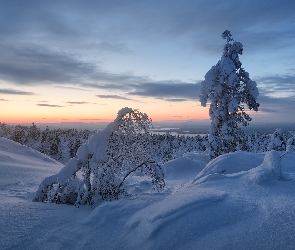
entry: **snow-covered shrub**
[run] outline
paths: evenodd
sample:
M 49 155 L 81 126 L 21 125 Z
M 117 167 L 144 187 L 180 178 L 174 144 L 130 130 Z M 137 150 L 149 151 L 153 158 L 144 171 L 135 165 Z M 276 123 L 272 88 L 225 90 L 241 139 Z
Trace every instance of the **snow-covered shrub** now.
M 283 131 L 279 128 L 275 130 L 275 131 L 271 136 L 271 140 L 268 146 L 268 150 L 285 151 L 286 149 L 286 141 L 284 137 Z
M 210 106 L 209 113 L 211 121 L 211 126 L 209 136 L 209 153 L 211 158 L 214 158 L 222 154 L 235 151 L 238 145 L 242 145 L 244 136 L 244 131 L 237 125 L 247 126 L 251 118 L 245 111 L 245 104 L 251 109 L 258 111 L 259 104 L 256 101 L 259 94 L 255 81 L 252 81 L 249 77 L 249 73 L 242 68 L 242 64 L 239 59 L 239 55 L 241 55 L 243 50 L 243 45 L 239 42 L 235 42 L 232 38 L 230 32 L 226 30 L 222 35 L 223 38 L 227 40 L 227 42 L 224 47 L 223 55 L 216 65 L 211 68 L 206 74 L 205 79 L 201 84 L 201 88 L 200 101 L 202 106 L 206 107 L 207 102 L 210 102 Z
M 257 184 L 261 184 L 267 181 L 275 179 L 280 180 L 284 179 L 284 176 L 282 170 L 282 166 L 281 157 L 282 157 L 278 151 L 273 150 L 267 152 L 262 163 L 262 164 L 255 168 L 250 169 L 249 174 L 246 178 L 253 182 Z
M 146 114 L 130 108 L 124 108 L 119 111 L 116 119 L 103 130 L 93 135 L 86 144 L 84 144 L 78 149 L 76 157 L 71 159 L 57 175 L 53 179 L 53 183 L 48 183 L 48 178 L 44 180 L 46 183 L 41 183 L 39 189 L 36 193 L 35 201 L 44 201 L 73 204 L 77 205 L 94 204 L 103 200 L 109 200 L 116 199 L 125 194 L 124 185 L 127 178 L 133 173 L 138 172 L 150 178 L 152 183 L 157 190 L 161 190 L 164 186 L 164 174 L 161 167 L 153 160 L 152 138 L 149 132 L 151 121 Z
M 295 152 L 295 137 L 293 136 L 291 137 L 287 140 L 287 142 L 286 151 L 289 152 Z

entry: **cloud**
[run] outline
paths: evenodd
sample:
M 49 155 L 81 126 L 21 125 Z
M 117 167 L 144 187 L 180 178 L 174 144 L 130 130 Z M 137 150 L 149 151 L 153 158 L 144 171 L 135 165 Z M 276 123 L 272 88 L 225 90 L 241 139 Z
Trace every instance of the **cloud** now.
M 81 82 L 81 79 L 88 75 L 92 75 L 96 72 L 95 65 L 89 63 L 85 63 L 74 58 L 64 53 L 59 53 L 45 49 L 44 47 L 30 45 L 24 46 L 6 46 L 0 44 L 0 51 L 1 55 L 0 62 L 0 74 L 2 79 L 23 85 L 40 85 L 47 81 L 54 83 L 77 83 Z
M 284 75 L 278 75 L 259 77 L 256 78 L 257 83 L 259 83 L 259 90 L 262 95 L 264 95 L 274 97 L 279 97 L 283 98 L 290 97 L 295 97 L 295 74 L 286 74 Z
M 67 86 L 63 86 L 54 84 L 55 89 L 56 88 L 65 89 L 75 90 L 82 91 L 91 91 L 89 89 L 76 87 Z
M 114 99 L 127 100 L 131 100 L 133 99 L 129 99 L 129 98 L 116 95 L 95 95 L 98 97 L 104 99 Z
M 183 102 L 188 101 L 188 99 L 182 98 L 157 98 L 160 99 L 170 102 Z
M 259 108 L 260 113 L 261 112 L 270 113 L 277 113 L 279 112 L 273 109 L 265 108 Z
M 124 73 L 117 74 L 108 72 L 100 67 L 97 62 L 86 62 L 75 56 L 64 52 L 56 51 L 40 46 L 32 45 L 6 45 L 0 43 L 0 71 L 1 79 L 20 85 L 42 85 L 45 83 L 60 88 L 69 88 L 77 90 L 88 90 L 84 88 L 115 89 L 125 90 L 125 84 L 131 85 L 148 79 L 146 77 L 136 76 L 132 74 Z
M 108 119 L 100 118 L 92 118 L 94 119 L 88 118 L 82 118 L 78 120 L 89 121 L 104 121 Z
M 52 48 L 57 43 L 65 49 L 69 51 L 69 43 L 71 48 L 86 51 L 90 51 L 101 55 L 101 51 L 112 53 L 127 53 L 134 44 L 130 44 L 130 40 L 146 41 L 155 43 L 161 41 L 169 42 L 184 38 L 192 48 L 205 49 L 219 54 L 219 46 L 224 43 L 221 38 L 219 44 L 215 43 L 216 37 L 220 38 L 221 33 L 226 29 L 231 30 L 234 35 L 244 42 L 254 50 L 258 50 L 292 43 L 292 39 L 286 39 L 294 36 L 293 24 L 295 20 L 294 12 L 295 2 L 290 0 L 244 1 L 225 0 L 199 1 L 178 1 L 174 0 L 152 1 L 138 0 L 140 1 L 109 1 L 103 4 L 99 1 L 62 1 L 43 4 L 32 1 L 16 4 L 8 3 L 3 6 L 0 18 L 0 30 L 2 35 L 0 40 L 10 43 L 16 43 L 16 41 L 30 41 L 31 36 L 35 38 L 34 43 L 46 45 Z
M 82 102 L 67 102 L 65 103 L 72 104 L 82 105 L 85 104 L 94 104 L 96 103 Z
M 65 107 L 63 106 L 57 105 L 49 104 L 36 104 L 37 106 L 46 107 Z
M 4 99 L 0 99 L 0 101 L 10 101 L 5 99 Z
M 0 89 L 0 93 L 4 94 L 17 95 L 34 95 L 36 94 L 32 92 L 20 91 L 22 90 L 7 89 Z
M 128 93 L 130 95 L 134 95 L 148 97 L 162 98 L 168 101 L 175 101 L 198 100 L 200 91 L 200 84 L 190 83 L 186 83 L 174 81 L 168 81 L 164 82 L 146 82 L 138 86 Z

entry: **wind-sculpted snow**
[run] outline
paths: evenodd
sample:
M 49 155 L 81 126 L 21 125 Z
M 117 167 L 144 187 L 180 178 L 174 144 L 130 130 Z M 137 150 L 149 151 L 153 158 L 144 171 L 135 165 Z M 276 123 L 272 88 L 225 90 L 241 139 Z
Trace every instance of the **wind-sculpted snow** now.
M 206 176 L 210 174 L 228 174 L 235 173 L 248 170 L 256 167 L 261 164 L 263 160 L 264 154 L 257 154 L 246 152 L 241 151 L 237 151 L 237 152 L 225 154 L 218 157 L 209 162 L 203 170 L 197 175 L 196 179 Z
M 61 164 L 56 161 L 48 156 L 30 148 L 14 142 L 8 139 L 1 137 L 0 138 L 0 151 L 1 155 L 0 155 L 2 163 L 3 163 L 3 159 L 6 164 L 12 164 L 12 161 L 21 163 L 25 163 L 27 161 L 33 161 L 37 162 L 39 161 L 48 163 Z M 32 165 L 32 167 L 38 163 L 34 164 L 30 164 Z M 22 156 L 21 160 L 20 161 L 20 156 Z
M 182 220 L 187 214 L 191 215 L 200 208 L 204 209 L 206 207 L 211 206 L 221 201 L 226 198 L 226 193 L 213 188 L 213 189 L 208 188 L 204 189 L 200 188 L 194 192 L 182 189 L 159 202 L 157 202 L 139 211 L 132 216 L 127 224 L 131 231 L 135 231 L 141 234 L 145 235 L 144 241 L 145 240 L 156 238 L 163 232 L 170 231 L 173 226 L 178 220 Z
M 96 207 L 82 206 L 79 209 L 73 206 L 49 203 L 31 202 L 41 180 L 48 175 L 56 178 L 62 166 L 45 156 L 19 144 L 0 138 L 0 249 L 91 249 L 205 249 L 294 249 L 295 241 L 294 235 L 295 227 L 295 154 L 272 151 L 262 154 L 254 154 L 239 152 L 223 155 L 208 164 L 208 156 L 198 152 L 192 153 L 163 165 L 167 175 L 165 191 L 158 193 L 152 192 L 144 185 L 145 181 L 144 176 L 134 175 L 128 181 L 130 188 L 139 188 L 142 192 L 131 192 L 132 195 L 123 199 L 103 203 Z M 203 177 L 196 179 L 198 175 Z

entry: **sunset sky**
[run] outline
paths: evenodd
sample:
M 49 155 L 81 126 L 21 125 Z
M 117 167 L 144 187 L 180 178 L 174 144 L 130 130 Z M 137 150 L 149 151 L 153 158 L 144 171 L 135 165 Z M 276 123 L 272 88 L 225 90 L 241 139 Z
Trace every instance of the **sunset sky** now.
M 228 0 L 186 0 L 145 0 L 65 1 L 22 1 L 10 0 L 1 2 L 0 15 L 0 92 L 1 122 L 10 123 L 92 122 L 109 121 L 114 119 L 118 110 L 124 107 L 130 107 L 146 113 L 155 121 L 172 120 L 208 119 L 208 108 L 200 107 L 199 96 L 200 84 L 206 73 L 221 57 L 225 41 L 220 36 L 225 29 L 230 30 L 235 40 L 243 44 L 244 52 L 240 59 L 252 80 L 256 81 L 260 94 L 258 100 L 260 104 L 259 112 L 251 115 L 254 121 L 279 122 L 295 122 L 295 0 L 250 0 L 246 1 Z

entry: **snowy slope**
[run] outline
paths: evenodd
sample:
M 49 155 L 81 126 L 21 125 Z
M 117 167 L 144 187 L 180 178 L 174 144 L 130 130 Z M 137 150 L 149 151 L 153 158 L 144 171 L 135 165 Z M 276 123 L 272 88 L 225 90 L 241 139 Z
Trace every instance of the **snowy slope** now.
M 58 173 L 62 166 L 47 156 L 0 137 L 0 249 L 161 249 L 294 249 L 295 243 L 295 154 L 287 154 L 278 161 L 280 154 L 272 153 L 258 155 L 240 152 L 221 156 L 208 164 L 207 156 L 197 153 L 191 153 L 182 158 L 170 162 L 165 165 L 166 175 L 166 190 L 162 193 L 142 193 L 116 201 L 104 203 L 95 208 L 85 207 L 76 208 L 72 206 L 31 202 L 33 196 L 43 178 Z M 282 178 L 278 179 L 273 169 L 277 167 L 281 163 Z M 137 183 L 143 192 L 142 183 Z

